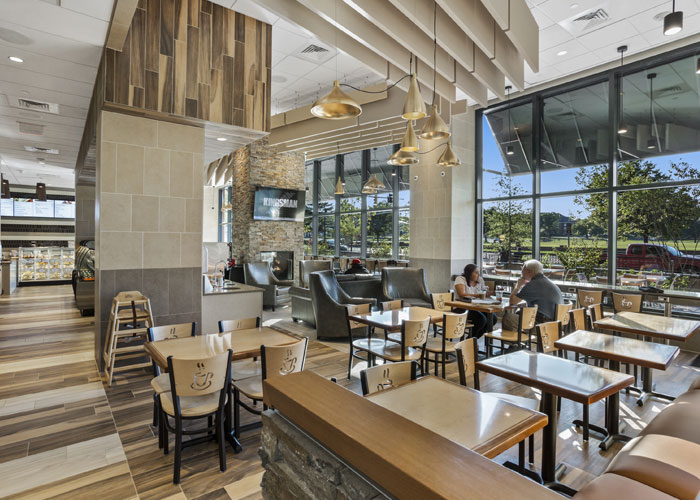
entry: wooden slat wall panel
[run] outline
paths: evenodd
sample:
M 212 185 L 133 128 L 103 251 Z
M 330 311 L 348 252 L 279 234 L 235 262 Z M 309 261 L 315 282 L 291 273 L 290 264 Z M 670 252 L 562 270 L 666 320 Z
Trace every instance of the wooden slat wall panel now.
M 271 26 L 205 0 L 141 0 L 138 5 L 122 53 L 106 48 L 102 69 L 104 76 L 103 88 L 106 102 L 113 103 L 264 131 L 270 131 Z

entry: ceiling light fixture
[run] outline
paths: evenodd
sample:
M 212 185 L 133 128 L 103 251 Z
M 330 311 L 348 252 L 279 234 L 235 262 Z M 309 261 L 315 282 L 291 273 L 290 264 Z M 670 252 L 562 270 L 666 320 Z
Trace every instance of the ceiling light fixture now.
M 47 196 L 46 187 L 45 183 L 37 183 L 36 186 L 36 195 L 38 200 L 41 201 L 47 201 Z
M 568 52 L 566 50 L 562 50 L 557 53 L 557 56 L 563 56 L 567 54 Z
M 16 56 L 9 56 L 8 59 L 13 62 L 18 63 L 22 63 L 25 61 L 21 58 Z
M 512 139 L 511 134 L 511 130 L 512 126 L 511 121 L 511 109 L 512 108 L 508 107 L 508 142 L 511 142 Z M 509 144 L 506 148 L 506 155 L 510 156 L 514 155 L 514 150 L 513 146 Z M 505 88 L 507 95 L 507 102 L 509 102 L 509 95 L 512 88 L 509 84 Z
M 403 151 L 400 149 L 393 153 L 387 162 L 390 165 L 396 166 L 409 165 L 415 164 L 419 163 L 419 159 L 411 152 Z
M 420 134 L 422 138 L 430 140 L 436 140 L 445 139 L 450 137 L 450 133 L 449 129 L 440 115 L 436 103 L 436 71 L 437 35 L 436 27 L 437 7 L 437 3 L 434 1 L 434 15 L 433 24 L 434 46 L 433 73 L 433 98 L 431 108 L 431 113 Z
M 419 150 L 419 146 L 417 137 L 414 130 L 411 119 L 407 124 L 406 131 L 402 141 L 400 149 L 406 152 L 414 152 Z
M 376 194 L 378 190 L 385 189 L 386 186 L 377 178 L 376 174 L 373 174 L 364 186 L 361 193 L 368 194 Z
M 683 27 L 683 11 L 675 11 L 675 0 L 672 0 L 672 12 L 668 14 L 664 18 L 664 28 L 663 33 L 667 36 L 675 35 L 681 31 Z
M 413 65 L 413 55 L 411 54 L 409 65 L 410 80 L 409 87 L 402 114 L 402 118 L 406 120 L 415 120 L 423 118 L 426 116 L 426 109 L 424 101 L 419 89 L 416 75 L 412 73 Z
M 620 104 L 619 109 L 619 120 L 618 134 L 624 134 L 628 132 L 628 127 L 624 120 L 623 89 L 624 88 L 620 88 L 620 95 L 619 100 Z M 617 48 L 617 52 L 620 53 L 620 67 L 622 68 L 624 61 L 624 54 L 628 48 L 625 44 Z M 620 79 L 621 86 L 625 86 L 621 77 Z
M 437 164 L 441 166 L 448 167 L 455 167 L 461 165 L 461 161 L 452 148 L 450 139 L 447 143 L 446 142 L 447 147 L 438 160 Z
M 11 197 L 9 180 L 2 178 L 2 185 L 1 198 L 6 199 Z
M 217 141 L 223 142 L 227 141 L 227 138 L 223 137 L 217 137 Z
M 649 81 L 650 89 L 650 116 L 649 114 L 650 137 L 647 141 L 647 149 L 655 149 L 657 146 L 657 141 L 653 137 L 653 130 L 655 127 L 653 111 L 653 81 L 657 75 L 654 73 L 648 73 L 647 77 Z
M 343 184 L 340 176 L 338 176 L 335 188 L 335 195 L 342 195 L 345 193 Z
M 697 60 L 696 65 L 696 74 L 700 74 L 700 56 Z

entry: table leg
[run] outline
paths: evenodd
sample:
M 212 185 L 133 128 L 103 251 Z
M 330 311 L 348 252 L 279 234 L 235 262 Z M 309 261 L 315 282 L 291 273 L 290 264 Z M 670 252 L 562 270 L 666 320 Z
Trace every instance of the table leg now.
M 577 492 L 573 489 L 557 481 L 557 478 L 565 471 L 565 464 L 556 465 L 557 415 L 556 398 L 552 393 L 542 392 L 542 410 L 548 417 L 548 423 L 543 429 L 542 471 L 542 477 L 546 486 L 553 490 L 572 496 Z
M 606 421 L 607 435 L 604 440 L 600 443 L 599 447 L 604 450 L 607 450 L 615 441 L 624 442 L 628 442 L 631 438 L 621 433 L 622 431 L 619 420 L 619 392 L 616 392 L 607 398 Z M 621 364 L 617 361 L 610 360 L 610 369 L 618 372 Z
M 642 367 L 642 389 L 636 403 L 641 407 L 649 398 L 654 397 L 670 401 L 675 400 L 675 397 L 654 391 L 653 376 L 652 368 Z

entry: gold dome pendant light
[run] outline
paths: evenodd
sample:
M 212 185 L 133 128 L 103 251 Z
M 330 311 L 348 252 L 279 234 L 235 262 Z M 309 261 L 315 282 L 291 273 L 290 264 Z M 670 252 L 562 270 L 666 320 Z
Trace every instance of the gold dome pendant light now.
M 402 141 L 400 149 L 405 152 L 414 152 L 419 150 L 419 146 L 417 137 L 414 130 L 411 119 L 407 124 L 406 131 Z
M 426 116 L 426 107 L 419 89 L 416 74 L 411 74 L 411 77 L 408 92 L 404 106 L 402 116 L 403 119 L 408 120 L 415 120 L 423 118 Z
M 414 153 L 405 151 L 400 149 L 393 153 L 387 162 L 390 165 L 395 166 L 410 165 L 419 163 L 419 159 L 415 155 Z
M 364 194 L 377 194 L 378 190 L 387 188 L 377 177 L 376 174 L 373 173 L 369 179 L 362 188 L 361 192 Z M 372 153 L 376 156 L 376 148 L 373 148 Z M 376 162 L 376 157 L 372 158 L 371 162 L 374 163 Z M 371 165 L 370 168 L 371 171 Z
M 335 188 L 335 192 L 334 194 L 338 195 L 342 195 L 345 193 L 343 184 L 340 177 L 338 177 L 337 182 Z
M 461 159 L 456 155 L 451 146 L 451 142 L 452 141 L 448 140 L 445 151 L 441 155 L 437 163 L 439 166 L 450 167 L 456 167 L 461 165 Z
M 436 97 L 436 58 L 437 44 L 436 21 L 436 13 L 437 5 L 434 1 L 434 20 L 433 24 L 434 32 L 434 52 L 433 71 L 434 75 L 433 88 L 433 101 L 431 107 L 431 113 L 420 134 L 420 137 L 424 139 L 433 140 L 445 139 L 450 137 L 449 129 L 440 115 L 439 115 L 437 107 L 435 103 Z
M 320 98 L 314 102 L 311 108 L 311 112 L 314 116 L 324 119 L 337 120 L 355 117 L 362 113 L 362 108 L 356 101 L 342 91 L 339 86 L 339 81 L 335 79 L 333 88 L 330 93 L 325 96 Z

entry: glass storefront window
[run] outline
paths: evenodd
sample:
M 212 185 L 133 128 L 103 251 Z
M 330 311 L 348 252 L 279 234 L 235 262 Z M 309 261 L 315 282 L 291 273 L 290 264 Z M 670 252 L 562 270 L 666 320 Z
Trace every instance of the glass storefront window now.
M 318 219 L 318 234 L 317 249 L 318 255 L 335 255 L 335 216 L 320 216 Z
M 399 213 L 399 242 L 398 255 L 399 259 L 409 259 L 410 227 L 410 210 L 401 210 Z
M 367 209 L 389 208 L 393 206 L 393 197 L 394 167 L 386 163 L 389 158 L 393 153 L 393 146 L 387 145 L 374 148 L 370 151 L 370 164 L 368 168 L 368 178 L 374 174 L 385 186 L 385 189 L 378 192 L 372 195 L 367 195 Z
M 362 198 L 361 194 L 362 186 L 362 152 L 358 151 L 343 155 L 344 185 L 345 192 L 340 201 L 340 212 L 360 211 L 362 207 Z
M 393 216 L 391 211 L 377 211 L 367 213 L 367 255 L 376 258 L 391 258 L 392 253 Z
M 353 213 L 351 214 L 341 214 L 340 219 L 340 255 L 351 256 L 359 256 L 361 253 L 361 213 Z
M 483 249 L 484 261 L 490 263 L 497 263 L 505 265 L 515 265 L 531 257 L 532 253 L 532 201 L 528 199 L 511 199 L 503 201 L 483 203 Z
M 335 186 L 337 181 L 336 172 L 336 158 L 334 156 L 321 160 L 320 165 L 320 170 L 318 202 L 318 213 L 331 213 L 335 211 Z

